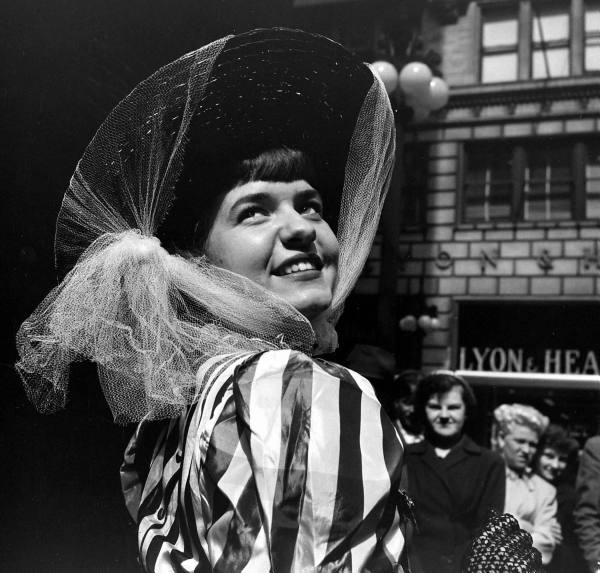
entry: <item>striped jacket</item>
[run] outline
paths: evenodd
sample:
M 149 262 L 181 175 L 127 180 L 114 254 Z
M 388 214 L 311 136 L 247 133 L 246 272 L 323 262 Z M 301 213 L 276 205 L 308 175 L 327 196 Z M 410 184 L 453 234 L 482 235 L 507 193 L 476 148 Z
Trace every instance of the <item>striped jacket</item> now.
M 145 426 L 142 422 L 127 451 L 122 472 L 125 496 L 131 511 L 137 516 L 140 559 L 145 571 L 156 573 L 203 572 L 389 572 L 404 571 L 399 563 L 404 544 L 401 526 L 403 519 L 398 492 L 403 452 L 401 442 L 391 422 L 384 413 L 367 380 L 344 368 L 288 349 L 254 354 L 220 356 L 205 364 L 198 376 L 206 382 L 200 398 L 181 415 L 164 426 L 156 441 L 147 475 L 140 475 L 135 462 L 144 438 Z

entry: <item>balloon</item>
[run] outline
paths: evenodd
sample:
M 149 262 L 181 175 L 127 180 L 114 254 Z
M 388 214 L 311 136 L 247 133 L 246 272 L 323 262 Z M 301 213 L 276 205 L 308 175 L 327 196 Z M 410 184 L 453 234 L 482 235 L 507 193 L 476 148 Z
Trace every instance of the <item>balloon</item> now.
M 447 104 L 449 97 L 449 87 L 443 79 L 438 77 L 433 77 L 430 82 L 429 87 L 428 107 L 432 110 L 439 110 Z
M 428 97 L 430 82 L 432 78 L 432 73 L 430 69 L 427 65 L 420 62 L 410 62 L 403 67 L 399 75 L 399 79 L 400 87 L 405 94 L 420 98 Z
M 399 325 L 400 329 L 405 332 L 415 332 L 417 328 L 417 319 L 412 315 L 408 315 L 399 320 Z
M 381 60 L 372 63 L 371 65 L 372 69 L 379 77 L 382 81 L 388 94 L 394 92 L 398 84 L 398 72 L 395 66 L 389 62 Z
M 431 331 L 432 329 L 432 319 L 429 315 L 423 314 L 418 319 L 418 326 L 426 333 Z

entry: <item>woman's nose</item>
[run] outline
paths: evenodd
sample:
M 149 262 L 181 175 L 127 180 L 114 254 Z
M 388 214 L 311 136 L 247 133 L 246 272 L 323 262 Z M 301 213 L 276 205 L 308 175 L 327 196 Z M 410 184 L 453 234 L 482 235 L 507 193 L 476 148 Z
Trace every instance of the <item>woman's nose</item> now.
M 281 215 L 281 220 L 280 237 L 285 246 L 300 247 L 312 244 L 316 237 L 316 230 L 313 223 L 308 220 L 295 210 L 290 209 Z

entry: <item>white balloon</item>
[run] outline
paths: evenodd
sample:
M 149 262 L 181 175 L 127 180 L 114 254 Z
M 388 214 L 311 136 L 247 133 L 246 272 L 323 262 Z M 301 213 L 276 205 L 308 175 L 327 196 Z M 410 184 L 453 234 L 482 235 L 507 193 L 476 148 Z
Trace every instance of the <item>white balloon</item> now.
M 393 93 L 397 87 L 398 83 L 398 72 L 395 66 L 389 62 L 381 60 L 372 63 L 371 66 L 373 70 L 379 77 L 382 81 L 388 94 Z
M 432 330 L 431 326 L 432 318 L 428 315 L 424 314 L 419 317 L 417 323 L 418 321 L 418 326 L 426 333 L 431 331 Z
M 441 78 L 437 77 L 433 77 L 430 82 L 429 86 L 428 107 L 432 110 L 437 110 L 442 108 L 448 103 L 449 95 L 449 88 L 446 82 Z
M 428 95 L 430 82 L 432 78 L 432 73 L 429 67 L 421 62 L 410 62 L 403 67 L 399 75 L 399 81 L 401 89 L 405 94 L 421 98 Z

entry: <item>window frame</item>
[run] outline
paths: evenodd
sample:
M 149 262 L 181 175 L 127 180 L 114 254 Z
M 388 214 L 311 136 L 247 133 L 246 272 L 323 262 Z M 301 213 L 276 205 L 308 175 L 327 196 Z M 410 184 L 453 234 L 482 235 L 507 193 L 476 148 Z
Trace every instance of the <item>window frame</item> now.
M 515 81 L 545 81 L 549 79 L 588 75 L 600 75 L 600 70 L 594 69 L 587 70 L 585 64 L 586 60 L 585 56 L 588 40 L 591 36 L 600 46 L 600 32 L 595 32 L 590 36 L 585 33 L 585 19 L 588 7 L 600 7 L 600 0 L 572 0 L 564 7 L 569 19 L 568 29 L 569 33 L 567 38 L 556 41 L 545 42 L 549 48 L 558 47 L 565 47 L 568 51 L 568 62 L 569 70 L 567 75 L 533 78 L 533 56 L 535 49 L 533 38 L 533 28 L 537 9 L 541 9 L 545 6 L 556 6 L 552 0 L 477 0 L 477 6 L 474 35 L 477 47 L 475 51 L 477 60 L 477 83 L 489 85 L 495 83 L 513 83 L 513 80 L 503 80 L 499 82 L 483 82 L 483 59 L 490 51 L 485 49 L 483 45 L 483 28 L 486 21 L 486 15 L 503 12 L 508 13 L 513 12 L 518 23 L 518 42 L 517 77 Z
M 458 181 L 459 185 L 458 191 L 459 207 L 457 220 L 459 224 L 471 226 L 505 224 L 534 224 L 550 225 L 568 221 L 577 222 L 600 220 L 600 217 L 587 216 L 587 199 L 593 198 L 600 199 L 600 191 L 593 193 L 591 197 L 587 192 L 587 182 L 586 171 L 588 164 L 588 153 L 591 148 L 600 149 L 600 137 L 591 135 L 577 138 L 567 137 L 544 139 L 551 145 L 571 147 L 570 164 L 570 177 L 568 182 L 571 187 L 569 195 L 570 203 L 570 216 L 566 218 L 532 219 L 524 219 L 526 198 L 525 187 L 525 173 L 528 166 L 527 150 L 533 150 L 541 144 L 539 138 L 510 139 L 513 183 L 510 216 L 496 219 L 470 219 L 466 217 L 466 188 L 468 184 L 469 146 L 481 149 L 481 145 L 488 145 L 493 148 L 494 144 L 498 145 L 498 140 L 477 140 L 466 142 L 461 146 L 458 161 L 459 177 Z M 560 192 L 550 196 L 560 200 Z M 501 145 L 507 145 L 506 140 Z

